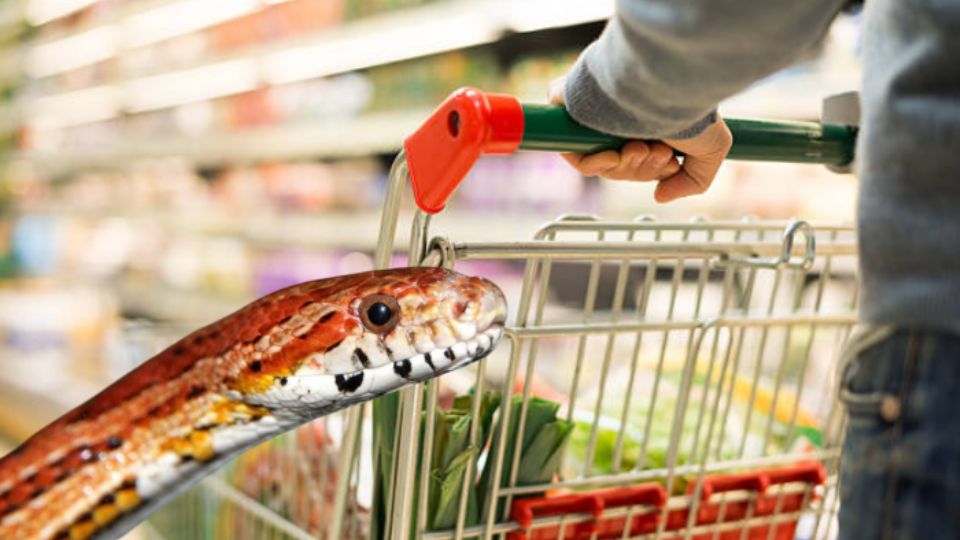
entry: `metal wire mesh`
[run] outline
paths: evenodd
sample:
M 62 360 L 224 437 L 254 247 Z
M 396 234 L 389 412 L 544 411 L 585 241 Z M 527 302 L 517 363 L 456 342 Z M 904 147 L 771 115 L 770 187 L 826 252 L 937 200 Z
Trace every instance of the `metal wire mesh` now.
M 418 462 L 400 465 L 419 472 L 420 498 L 414 523 L 416 534 L 429 538 L 488 538 L 517 528 L 510 515 L 514 500 L 564 489 L 585 490 L 658 482 L 670 496 L 655 531 L 635 537 L 665 538 L 756 537 L 782 538 L 786 530 L 807 538 L 831 538 L 836 500 L 839 413 L 832 389 L 832 367 L 853 320 L 857 294 L 853 232 L 849 227 L 827 226 L 814 229 L 781 223 L 704 223 L 606 222 L 570 216 L 544 228 L 534 242 L 519 244 L 435 244 L 448 260 L 521 260 L 526 265 L 507 345 L 472 369 L 472 395 L 481 396 L 485 388 L 499 388 L 503 396 L 519 395 L 517 407 L 504 406 L 497 412 L 501 440 L 509 440 L 513 447 L 484 440 L 481 429 L 470 429 L 471 447 L 477 449 L 480 466 L 465 468 L 456 521 L 446 528 L 431 527 L 430 476 L 431 444 L 424 444 L 408 429 L 399 444 L 414 447 Z M 760 470 L 817 459 L 828 471 L 824 485 L 783 485 L 765 493 L 777 502 L 769 515 L 724 523 L 722 516 L 728 498 L 759 496 L 741 490 L 719 496 L 721 518 L 710 527 L 697 524 L 703 478 L 719 472 Z M 531 483 L 523 472 L 525 429 L 538 385 L 558 389 L 559 416 L 573 431 L 560 450 L 558 477 Z M 596 515 L 574 514 L 535 520 L 524 532 L 532 538 L 589 538 L 574 526 L 597 519 Z M 434 434 L 444 381 L 426 386 L 424 433 Z M 800 512 L 784 512 L 785 493 L 801 487 Z M 490 474 L 503 481 L 488 483 L 479 493 L 476 479 Z M 685 524 L 677 525 L 676 510 L 687 509 Z M 648 514 L 650 509 L 629 507 L 619 512 Z M 472 497 L 478 497 L 479 512 L 468 513 Z M 515 432 L 510 427 L 510 414 L 520 414 Z M 472 399 L 473 419 L 479 411 L 479 398 Z M 795 242 L 797 234 L 807 235 L 803 248 Z M 757 525 L 781 522 L 781 528 Z M 626 526 L 622 538 L 633 537 Z M 813 258 L 814 239 L 819 256 Z

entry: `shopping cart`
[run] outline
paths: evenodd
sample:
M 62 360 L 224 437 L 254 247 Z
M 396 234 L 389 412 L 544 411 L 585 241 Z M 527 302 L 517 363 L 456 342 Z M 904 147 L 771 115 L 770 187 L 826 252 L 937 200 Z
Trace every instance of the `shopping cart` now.
M 503 284 L 513 309 L 503 342 L 493 354 L 470 367 L 324 419 L 250 452 L 153 519 L 153 529 L 172 538 L 447 538 L 574 539 L 639 538 L 748 539 L 832 538 L 836 533 L 837 473 L 844 418 L 835 398 L 833 368 L 854 319 L 857 296 L 855 231 L 849 225 L 754 221 L 661 223 L 647 217 L 615 221 L 569 214 L 543 226 L 533 238 L 468 243 L 432 234 L 443 227 L 443 215 L 433 218 L 480 155 L 518 150 L 589 151 L 618 146 L 624 141 L 583 128 L 557 107 L 521 105 L 514 98 L 465 89 L 454 94 L 407 140 L 390 173 L 375 261 L 379 268 L 391 264 L 403 193 L 409 183 L 420 208 L 413 217 L 407 254 L 411 265 L 442 265 L 480 274 L 497 266 L 522 268 L 522 280 Z M 728 120 L 736 139 L 731 158 L 846 165 L 852 161 L 855 128 L 839 125 Z

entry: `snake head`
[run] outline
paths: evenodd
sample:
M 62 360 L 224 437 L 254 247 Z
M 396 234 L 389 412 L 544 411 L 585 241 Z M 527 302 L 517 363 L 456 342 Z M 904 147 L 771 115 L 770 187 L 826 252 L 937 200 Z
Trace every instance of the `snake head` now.
M 299 418 L 309 418 L 392 391 L 410 383 L 423 381 L 483 358 L 495 347 L 502 335 L 506 314 L 506 301 L 500 289 L 490 281 L 438 268 L 408 268 L 377 271 L 308 283 L 281 293 L 298 298 L 296 311 L 274 326 L 252 345 L 245 370 L 239 375 L 237 388 L 246 402 L 271 408 L 275 415 L 291 414 Z

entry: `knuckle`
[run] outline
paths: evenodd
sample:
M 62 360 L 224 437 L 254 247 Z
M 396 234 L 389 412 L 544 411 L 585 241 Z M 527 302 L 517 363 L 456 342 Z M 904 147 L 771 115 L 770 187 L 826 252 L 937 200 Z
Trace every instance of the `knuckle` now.
M 673 152 L 672 148 L 663 144 L 659 144 L 654 147 L 653 152 L 658 160 L 663 160 L 673 156 Z

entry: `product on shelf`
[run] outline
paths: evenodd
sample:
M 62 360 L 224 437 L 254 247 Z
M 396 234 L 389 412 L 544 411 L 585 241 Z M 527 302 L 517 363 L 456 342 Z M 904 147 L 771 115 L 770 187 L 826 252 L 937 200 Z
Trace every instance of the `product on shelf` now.
M 558 213 L 591 211 L 597 204 L 597 191 L 595 183 L 587 180 L 568 165 L 557 154 L 529 152 L 506 156 L 489 156 L 479 159 L 457 191 L 451 203 L 454 208 L 475 212 L 508 213 L 554 212 Z
M 356 19 L 363 18 L 380 13 L 441 1 L 450 1 L 448 0 L 347 0 L 346 17 L 349 19 Z
M 550 83 L 568 72 L 580 53 L 579 49 L 572 50 L 551 51 L 525 56 L 517 59 L 509 69 L 505 84 L 505 91 L 523 101 L 530 101 L 539 102 L 544 99 Z
M 105 354 L 118 329 L 118 307 L 111 296 L 93 287 L 61 285 L 46 279 L 20 279 L 0 283 L 0 367 L 10 380 L 21 381 L 23 386 L 39 392 L 55 391 L 75 379 L 101 381 L 112 369 L 109 356 Z
M 350 4 L 352 0 L 289 0 L 289 1 L 268 5 L 257 11 L 222 23 L 207 30 L 211 53 L 221 53 L 269 41 L 278 41 L 336 25 L 342 22 L 344 18 L 345 4 Z
M 374 89 L 374 98 L 369 110 L 376 111 L 406 109 L 414 107 L 434 108 L 439 103 L 455 88 L 466 86 L 495 89 L 500 87 L 500 69 L 492 52 L 486 49 L 474 49 L 467 51 L 450 52 L 428 57 L 391 64 L 370 69 L 365 72 L 369 78 Z

